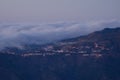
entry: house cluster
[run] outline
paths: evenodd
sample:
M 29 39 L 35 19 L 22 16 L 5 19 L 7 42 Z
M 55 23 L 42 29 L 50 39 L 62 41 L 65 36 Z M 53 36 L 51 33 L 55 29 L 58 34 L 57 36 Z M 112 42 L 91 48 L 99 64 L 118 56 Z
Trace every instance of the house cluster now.
M 102 43 L 97 43 L 95 42 L 91 44 L 86 45 L 88 44 L 84 45 L 69 45 L 65 46 L 64 44 L 64 47 L 62 42 L 61 46 L 59 43 L 59 47 L 55 48 L 57 47 L 50 45 L 46 47 L 44 47 L 43 46 L 42 51 L 38 51 L 40 50 L 36 51 L 32 52 L 33 53 L 28 53 L 21 56 L 28 56 L 39 55 L 43 56 L 52 55 L 64 54 L 66 56 L 70 56 L 72 54 L 79 54 L 83 56 L 94 56 L 99 57 L 103 55 L 104 54 L 106 54 L 110 52 L 112 48 L 111 47 L 107 47 L 106 45 Z
M 57 45 L 58 46 L 54 45 L 50 45 L 43 47 L 39 48 L 41 49 L 33 50 L 28 50 L 24 52 L 23 52 L 21 56 L 27 57 L 28 56 L 39 56 L 37 55 L 43 56 L 47 56 L 51 55 L 50 56 L 54 55 L 58 55 L 63 54 L 61 55 L 69 56 L 73 54 L 78 54 L 84 56 L 94 56 L 99 57 L 103 55 L 103 54 L 107 54 L 108 53 L 112 50 L 111 46 L 108 46 L 104 43 L 99 43 L 93 42 L 95 43 L 91 43 L 79 44 L 69 43 L 69 45 L 64 43 L 62 43 L 60 44 L 59 42 L 59 46 Z M 11 54 L 15 54 L 14 52 L 6 51 L 6 53 Z

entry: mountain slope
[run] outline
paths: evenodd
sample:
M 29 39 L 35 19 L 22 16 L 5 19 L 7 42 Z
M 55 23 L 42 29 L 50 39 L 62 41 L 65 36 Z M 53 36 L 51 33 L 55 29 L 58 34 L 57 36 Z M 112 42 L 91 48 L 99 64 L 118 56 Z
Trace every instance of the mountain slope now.
M 115 28 L 117 29 L 105 29 L 101 31 L 94 32 L 85 36 L 69 39 L 63 40 L 59 42 L 54 43 L 45 45 L 27 45 L 27 46 L 24 50 L 20 50 L 15 48 L 8 48 L 4 54 L 0 54 L 0 80 L 48 80 L 120 80 L 120 55 L 119 50 L 120 50 L 119 46 L 120 32 L 120 28 Z
M 79 36 L 81 37 L 74 38 L 63 40 L 61 42 L 60 41 L 58 45 L 61 46 L 61 50 L 64 46 L 65 47 L 67 48 L 68 46 L 72 48 L 71 49 L 74 47 L 75 48 L 80 48 L 77 50 L 79 50 L 83 49 L 79 47 L 83 47 L 85 50 L 87 46 L 88 47 L 92 49 L 100 48 L 99 49 L 101 50 L 102 49 L 104 50 L 105 48 L 110 50 L 115 53 L 119 53 L 120 51 L 120 28 L 106 28 L 103 30 L 94 32 L 85 36 Z
M 30 52 L 30 55 L 44 55 L 44 54 L 48 55 L 52 55 L 62 53 L 67 53 L 71 54 L 75 53 L 79 54 L 77 53 L 95 54 L 93 53 L 97 54 L 95 53 L 104 54 L 109 53 L 109 54 L 113 53 L 112 54 L 120 53 L 120 29 L 119 27 L 117 28 L 106 28 L 103 30 L 94 32 L 87 35 L 74 38 L 62 40 L 63 41 L 54 42 L 50 44 L 44 45 L 33 44 L 31 45 L 25 45 L 23 49 L 15 48 L 17 47 L 10 48 L 10 47 L 5 49 L 2 51 L 1 52 L 1 53 L 16 54 L 22 55 L 23 54 L 29 54 Z

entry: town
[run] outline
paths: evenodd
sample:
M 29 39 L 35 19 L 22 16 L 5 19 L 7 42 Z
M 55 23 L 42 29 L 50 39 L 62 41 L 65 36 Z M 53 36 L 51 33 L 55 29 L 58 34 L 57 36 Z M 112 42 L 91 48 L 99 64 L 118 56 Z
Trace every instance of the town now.
M 109 54 L 113 52 L 113 47 L 109 45 L 109 42 L 98 42 L 100 43 L 94 42 L 87 42 L 80 44 L 77 42 L 58 42 L 60 43 L 56 43 L 53 45 L 54 44 L 50 45 L 43 46 L 37 47 L 35 50 L 27 49 L 28 50 L 14 49 L 15 50 L 9 49 L 1 51 L 1 53 L 5 53 L 15 55 L 19 55 L 24 57 L 33 56 L 47 56 L 62 55 L 67 56 L 76 55 L 80 55 L 86 57 L 88 56 L 101 57 L 104 55 Z

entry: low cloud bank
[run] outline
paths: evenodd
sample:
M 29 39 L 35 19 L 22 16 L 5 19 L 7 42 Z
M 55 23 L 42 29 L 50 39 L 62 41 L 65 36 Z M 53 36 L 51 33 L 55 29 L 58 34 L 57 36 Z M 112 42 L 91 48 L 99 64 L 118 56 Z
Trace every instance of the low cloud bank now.
M 103 29 L 104 28 L 109 28 L 120 27 L 120 21 L 116 20 L 111 20 L 113 21 L 105 21 L 95 22 L 91 22 L 83 24 L 77 22 L 73 22 L 69 23 L 67 22 L 46 24 L 32 25 L 15 24 L 13 25 L 14 24 L 9 25 L 5 24 L 0 24 L 0 49 L 4 49 L 2 48 L 7 47 L 13 46 L 16 47 L 20 47 L 24 44 L 41 44 L 48 43 L 54 41 L 60 40 L 68 38 L 76 37 L 81 35 L 85 35 L 94 31 Z

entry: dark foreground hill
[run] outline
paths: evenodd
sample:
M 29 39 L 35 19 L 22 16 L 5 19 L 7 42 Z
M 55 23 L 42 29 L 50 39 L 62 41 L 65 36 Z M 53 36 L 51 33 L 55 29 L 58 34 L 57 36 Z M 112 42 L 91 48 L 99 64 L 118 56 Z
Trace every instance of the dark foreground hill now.
M 97 58 L 93 57 L 84 57 L 79 55 L 67 56 L 68 57 L 61 55 L 63 56 L 44 56 L 46 57 L 40 56 L 36 56 L 24 57 L 9 55 L 0 55 L 0 80 L 120 80 L 120 56 L 106 56 Z
M 27 49 L 24 50 L 20 50 L 16 48 L 10 48 L 5 50 L 7 51 L 2 51 L 0 55 L 0 80 L 120 80 L 120 28 L 111 29 L 107 28 L 106 29 L 89 34 L 85 36 L 69 39 L 68 39 L 55 43 L 42 46 L 36 45 L 32 46 L 32 45 L 25 48 Z

